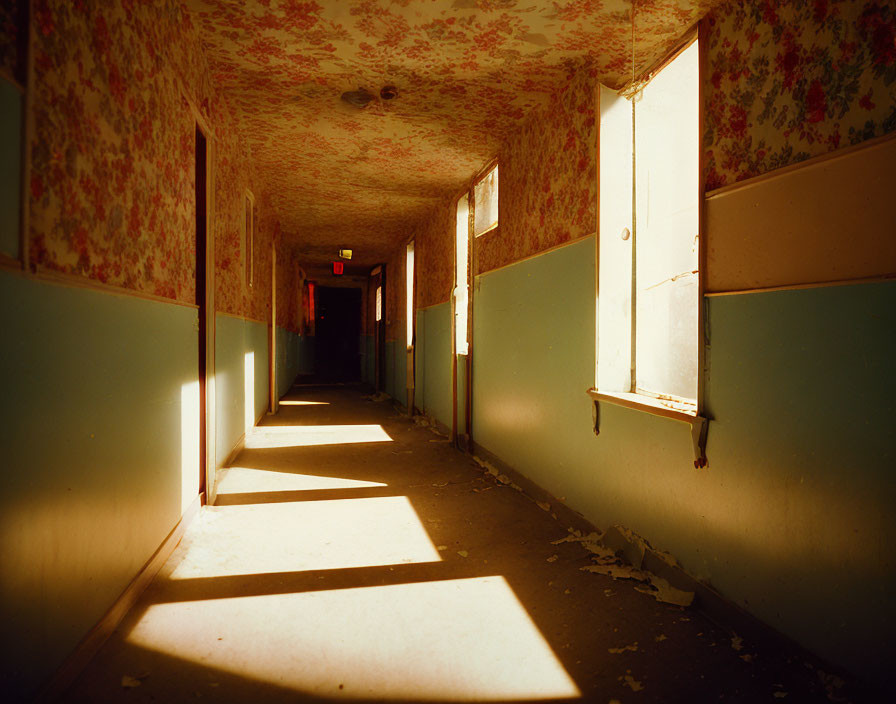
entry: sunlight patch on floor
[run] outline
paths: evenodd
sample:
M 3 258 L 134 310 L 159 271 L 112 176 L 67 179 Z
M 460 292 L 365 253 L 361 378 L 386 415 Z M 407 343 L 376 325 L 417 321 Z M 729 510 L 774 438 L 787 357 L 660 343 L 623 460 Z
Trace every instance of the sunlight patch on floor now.
M 238 467 L 231 467 L 218 473 L 217 495 L 249 493 L 292 491 L 311 491 L 383 487 L 388 485 L 382 483 L 333 477 L 290 473 Z
M 308 406 L 327 405 L 331 404 L 328 402 L 316 401 L 300 400 L 280 400 L 278 405 L 295 406 Z
M 139 646 L 237 674 L 320 696 L 360 699 L 420 701 L 527 701 L 580 696 L 580 692 L 503 577 L 485 577 L 327 591 L 232 598 L 152 605 L 127 638 Z
M 296 447 L 363 443 L 389 442 L 393 440 L 380 425 L 311 425 L 307 426 L 259 426 L 246 432 L 245 447 L 251 449 Z
M 440 557 L 408 498 L 404 496 L 271 503 L 205 508 L 200 520 L 190 527 L 183 558 L 172 573 L 171 579 L 351 568 L 441 561 Z

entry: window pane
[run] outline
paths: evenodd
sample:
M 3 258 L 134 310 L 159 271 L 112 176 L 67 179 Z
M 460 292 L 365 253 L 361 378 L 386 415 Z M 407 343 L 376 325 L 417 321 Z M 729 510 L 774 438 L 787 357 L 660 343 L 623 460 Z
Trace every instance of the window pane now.
M 474 235 L 478 236 L 498 224 L 498 166 L 496 165 L 493 170 L 474 187 L 474 201 L 475 205 L 474 226 Z
M 632 104 L 613 90 L 600 86 L 600 201 L 597 327 L 598 336 L 597 373 L 597 388 L 602 391 L 631 392 L 631 345 L 632 237 L 623 240 L 624 229 L 631 230 L 632 208 L 632 157 L 631 150 Z
M 636 200 L 635 268 L 636 290 L 636 385 L 639 390 L 695 400 L 697 391 L 698 317 L 699 296 L 697 279 L 698 259 L 698 55 L 696 41 L 657 76 L 635 101 Z
M 455 348 L 457 354 L 467 354 L 468 350 L 467 337 L 467 319 L 468 297 L 467 273 L 469 233 L 469 200 L 468 195 L 464 195 L 458 202 L 456 220 L 456 277 L 455 300 Z
M 375 320 L 378 322 L 382 320 L 382 289 L 380 285 L 376 288 L 375 311 Z
M 410 348 L 413 344 L 414 306 L 414 243 L 412 242 L 407 245 L 406 256 L 406 344 Z

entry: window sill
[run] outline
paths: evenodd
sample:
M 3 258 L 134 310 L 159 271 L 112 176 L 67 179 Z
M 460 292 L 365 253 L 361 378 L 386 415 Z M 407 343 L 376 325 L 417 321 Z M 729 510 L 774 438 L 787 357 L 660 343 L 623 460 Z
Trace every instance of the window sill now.
M 592 388 L 587 393 L 596 401 L 603 401 L 653 414 L 671 418 L 685 422 L 692 423 L 697 417 L 696 409 L 692 410 L 677 409 L 670 406 L 670 402 L 665 403 L 659 399 L 640 394 L 628 392 L 612 392 L 602 391 Z
M 594 431 L 596 435 L 600 435 L 599 422 L 599 402 L 604 402 L 625 407 L 687 423 L 691 426 L 691 432 L 694 448 L 695 468 L 701 468 L 707 466 L 705 450 L 708 421 L 705 417 L 698 415 L 696 410 L 680 410 L 672 408 L 655 398 L 629 392 L 606 392 L 591 388 L 587 392 L 594 402 Z

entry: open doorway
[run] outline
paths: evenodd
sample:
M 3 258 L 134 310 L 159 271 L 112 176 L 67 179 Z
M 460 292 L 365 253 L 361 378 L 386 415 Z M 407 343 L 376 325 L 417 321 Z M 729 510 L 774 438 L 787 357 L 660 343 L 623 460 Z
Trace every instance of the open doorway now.
M 316 381 L 323 383 L 356 383 L 361 381 L 360 352 L 360 338 L 362 293 L 360 288 L 350 288 L 317 286 L 315 292 L 315 361 Z

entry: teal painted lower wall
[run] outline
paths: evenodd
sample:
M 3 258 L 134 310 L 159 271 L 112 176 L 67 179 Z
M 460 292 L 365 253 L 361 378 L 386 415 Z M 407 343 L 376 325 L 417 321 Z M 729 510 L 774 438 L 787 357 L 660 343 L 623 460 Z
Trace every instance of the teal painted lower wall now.
M 216 317 L 215 344 L 215 398 L 216 402 L 215 469 L 220 468 L 244 434 L 265 412 L 269 405 L 268 332 L 266 324 L 242 319 L 218 313 Z
M 474 315 L 474 440 L 600 526 L 624 524 L 676 556 L 688 572 L 709 582 L 724 595 L 820 655 L 875 683 L 887 682 L 895 650 L 889 635 L 896 613 L 891 595 L 896 591 L 896 520 L 891 507 L 896 494 L 896 453 L 892 418 L 896 417 L 896 283 L 867 284 L 709 298 L 707 306 L 710 345 L 707 349 L 706 406 L 710 418 L 707 469 L 695 471 L 688 425 L 609 404 L 601 404 L 601 436 L 593 435 L 590 402 L 584 391 L 594 383 L 594 239 L 588 239 L 477 278 Z
M 402 339 L 401 341 L 386 341 L 386 392 L 395 400 L 403 405 L 407 405 L 407 347 Z
M 452 424 L 452 413 L 453 409 L 451 385 L 451 304 L 447 302 L 417 311 L 415 370 L 415 406 L 450 428 Z
M 0 419 L 3 435 L 3 470 L 0 474 L 0 617 L 4 655 L 0 671 L 5 700 L 29 699 L 110 607 L 180 519 L 183 510 L 197 494 L 199 478 L 194 419 L 183 415 L 198 399 L 197 309 L 81 288 L 53 285 L 0 271 L 0 328 L 2 332 Z
M 312 374 L 314 370 L 314 338 L 306 337 L 277 326 L 277 336 L 276 349 L 277 367 L 276 374 L 278 398 L 287 393 L 299 374 L 308 375 Z
M 363 335 L 361 336 L 362 370 L 362 381 L 371 385 L 375 385 L 375 354 L 374 337 L 371 335 Z

